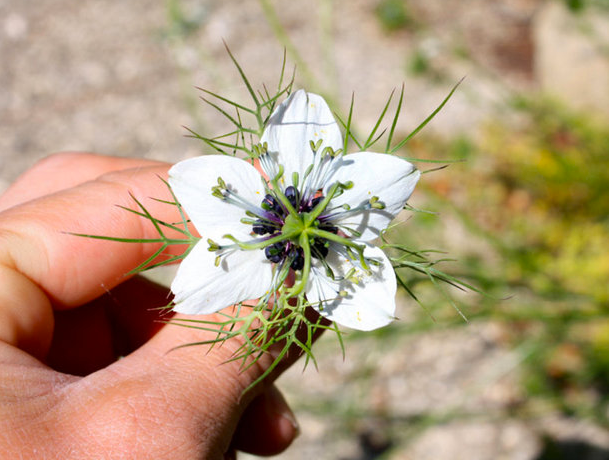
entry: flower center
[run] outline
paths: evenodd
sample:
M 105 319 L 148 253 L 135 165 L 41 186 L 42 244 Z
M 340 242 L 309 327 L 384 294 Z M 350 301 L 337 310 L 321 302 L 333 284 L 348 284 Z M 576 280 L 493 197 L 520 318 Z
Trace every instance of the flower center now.
M 300 244 L 300 240 L 302 233 L 306 235 L 309 228 L 316 228 L 334 234 L 338 234 L 338 228 L 318 218 L 310 219 L 311 213 L 318 205 L 324 201 L 324 196 L 319 195 L 309 200 L 302 200 L 299 192 L 294 186 L 288 186 L 283 193 L 297 214 L 292 214 L 282 202 L 269 192 L 260 203 L 264 213 L 261 218 L 254 221 L 252 231 L 258 235 L 269 235 L 273 237 L 281 235 L 289 236 L 289 238 L 272 244 L 264 248 L 266 258 L 274 263 L 289 263 L 292 270 L 302 270 L 305 261 L 304 252 Z M 324 238 L 312 236 L 309 240 L 312 258 L 323 259 L 328 255 L 329 242 Z M 316 210 L 317 216 L 322 210 Z

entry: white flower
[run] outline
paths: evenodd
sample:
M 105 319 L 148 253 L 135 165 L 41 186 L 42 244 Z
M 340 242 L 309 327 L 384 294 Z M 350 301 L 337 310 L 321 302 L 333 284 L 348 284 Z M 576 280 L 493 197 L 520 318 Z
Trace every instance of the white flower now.
M 322 97 L 301 90 L 294 93 L 274 111 L 260 141 L 264 150 L 259 159 L 264 176 L 248 161 L 224 155 L 201 156 L 178 163 L 169 170 L 169 184 L 202 238 L 182 262 L 171 287 L 176 311 L 189 314 L 209 314 L 238 302 L 256 298 L 269 299 L 285 280 L 291 269 L 297 273 L 296 283 L 289 292 L 294 296 L 305 294 L 307 302 L 322 315 L 342 325 L 361 330 L 370 330 L 386 325 L 394 318 L 396 279 L 390 262 L 381 249 L 370 244 L 400 211 L 410 196 L 420 176 L 413 164 L 392 155 L 367 152 L 342 155 L 343 142 L 339 127 Z

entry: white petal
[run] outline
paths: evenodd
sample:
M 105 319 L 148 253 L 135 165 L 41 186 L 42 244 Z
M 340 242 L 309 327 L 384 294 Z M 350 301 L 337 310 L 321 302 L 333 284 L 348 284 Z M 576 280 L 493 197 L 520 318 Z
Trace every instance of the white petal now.
M 259 298 L 270 289 L 272 281 L 272 265 L 266 258 L 263 250 L 243 251 L 238 250 L 223 256 L 219 266 L 215 266 L 216 253 L 208 250 L 206 242 L 200 241 L 192 250 L 182 262 L 170 288 L 174 294 L 175 311 L 188 314 L 209 314 L 241 301 Z
M 219 239 L 223 235 L 229 233 L 238 238 L 247 238 L 251 230 L 251 226 L 240 223 L 240 219 L 246 216 L 244 209 L 212 195 L 212 187 L 217 186 L 219 176 L 226 183 L 228 187 L 253 206 L 258 208 L 265 195 L 260 174 L 252 165 L 241 159 L 220 155 L 210 155 L 189 159 L 178 163 L 169 170 L 169 183 L 178 200 L 184 208 L 187 214 L 203 238 Z
M 275 111 L 270 118 L 268 125 L 261 138 L 261 143 L 267 143 L 269 155 L 274 158 L 276 163 L 283 165 L 284 169 L 284 179 L 287 185 L 291 185 L 293 172 L 298 172 L 302 181 L 302 176 L 307 167 L 313 163 L 314 156 L 310 146 L 310 141 L 316 143 L 319 139 L 323 140 L 319 152 L 328 146 L 336 150 L 343 147 L 342 135 L 329 107 L 323 98 L 318 95 L 299 90 L 288 97 Z M 272 177 L 277 174 L 277 170 L 270 170 L 270 167 L 263 166 L 267 174 Z
M 354 213 L 342 213 L 332 222 L 337 222 L 361 233 L 356 239 L 363 241 L 369 241 L 379 236 L 381 232 L 401 210 L 411 195 L 420 176 L 420 172 L 410 163 L 392 155 L 367 152 L 358 152 L 343 157 L 343 163 L 326 185 L 325 193 L 336 180 L 344 183 L 349 181 L 353 182 L 353 187 L 331 201 L 330 207 L 340 206 L 346 203 L 353 209 L 375 196 L 385 205 L 384 209 L 372 209 Z
M 367 246 L 363 254 L 368 258 L 372 258 L 380 262 L 380 266 L 369 265 L 372 273 L 368 274 L 359 269 L 356 276 L 361 277 L 358 285 L 346 280 L 337 281 L 333 280 L 326 275 L 325 270 L 319 261 L 315 261 L 307 288 L 307 299 L 321 315 L 341 325 L 360 330 L 372 330 L 386 325 L 394 319 L 396 287 L 396 279 L 390 262 L 381 249 L 373 246 Z M 326 260 L 332 269 L 335 278 L 343 277 L 353 266 L 346 258 L 334 252 L 330 252 Z M 344 290 L 347 294 L 344 298 L 338 294 Z

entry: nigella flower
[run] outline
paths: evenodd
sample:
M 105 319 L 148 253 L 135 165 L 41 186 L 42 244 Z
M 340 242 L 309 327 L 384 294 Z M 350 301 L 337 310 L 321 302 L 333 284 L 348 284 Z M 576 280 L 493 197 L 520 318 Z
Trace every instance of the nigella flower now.
M 298 297 L 327 318 L 347 327 L 363 330 L 370 330 L 386 325 L 394 318 L 396 279 L 390 262 L 381 249 L 371 244 L 404 206 L 420 177 L 419 171 L 409 162 L 389 154 L 362 152 L 345 155 L 339 127 L 322 97 L 301 90 L 292 94 L 272 114 L 257 149 L 262 175 L 249 161 L 225 155 L 202 156 L 178 163 L 169 171 L 169 184 L 194 225 L 202 236 L 181 264 L 171 287 L 174 294 L 174 310 L 189 314 L 209 314 L 236 303 L 250 299 L 271 300 L 291 272 L 295 273 L 295 284 L 285 292 L 287 297 Z

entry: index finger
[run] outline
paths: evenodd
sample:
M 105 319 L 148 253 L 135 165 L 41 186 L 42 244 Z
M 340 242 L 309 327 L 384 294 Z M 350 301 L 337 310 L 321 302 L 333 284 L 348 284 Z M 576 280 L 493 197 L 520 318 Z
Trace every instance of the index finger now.
M 69 308 L 88 302 L 126 279 L 125 274 L 144 261 L 158 249 L 159 244 L 145 243 L 127 244 L 72 236 L 65 232 L 83 233 L 137 239 L 150 239 L 159 237 L 153 225 L 117 206 L 131 207 L 133 203 L 130 193 L 140 198 L 155 217 L 170 222 L 180 218 L 174 206 L 148 199 L 148 197 L 171 200 L 170 193 L 160 177 L 166 176 L 168 165 L 162 165 L 119 171 L 103 175 L 95 180 L 10 208 L 0 214 L 0 296 L 0 339 L 16 345 L 29 343 L 40 334 L 47 337 L 52 331 L 52 308 Z
M 103 174 L 119 170 L 163 164 L 158 161 L 110 156 L 84 152 L 61 152 L 50 155 L 39 161 L 32 167 L 23 173 L 0 197 L 0 211 L 45 195 L 69 188 L 96 178 Z

